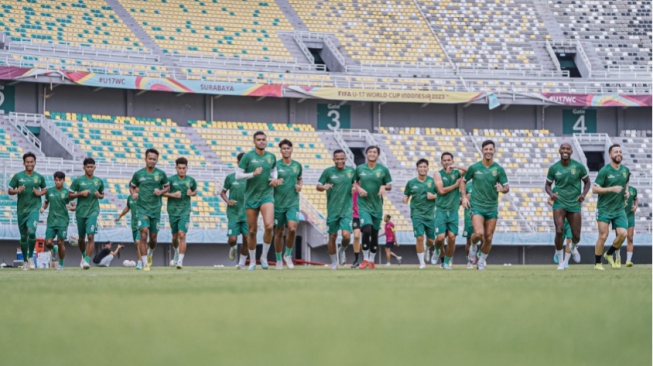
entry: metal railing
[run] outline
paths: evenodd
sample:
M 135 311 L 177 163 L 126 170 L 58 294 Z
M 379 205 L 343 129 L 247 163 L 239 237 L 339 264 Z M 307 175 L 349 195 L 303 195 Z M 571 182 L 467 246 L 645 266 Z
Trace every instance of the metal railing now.
M 343 140 L 344 138 L 355 139 L 364 139 L 367 146 L 380 146 L 372 134 L 366 129 L 342 129 L 338 131 L 342 134 Z M 382 164 L 387 165 L 387 157 L 385 152 L 381 148 L 381 153 L 379 159 Z
M 158 62 L 160 57 L 149 50 L 142 48 L 112 48 L 114 47 L 100 48 L 95 45 L 91 46 L 86 46 L 74 45 L 64 42 L 54 43 L 56 42 L 35 42 L 30 39 L 23 39 L 15 40 L 6 44 L 8 50 L 32 52 L 56 54 L 62 54 L 73 57 L 80 56 L 90 56 L 101 57 L 105 59 L 149 60 Z
M 12 118 L 10 114 L 8 119 L 9 123 L 17 129 L 40 153 L 42 151 L 41 148 L 42 145 L 40 140 L 23 124 L 19 122 L 16 118 Z
M 324 38 L 324 45 L 331 50 L 332 53 L 336 58 L 341 65 L 346 65 L 347 63 L 344 57 L 333 40 L 334 37 L 328 37 Z
M 300 208 L 308 214 L 308 218 L 315 228 L 321 234 L 325 237 L 327 236 L 326 220 L 324 215 L 302 194 L 300 194 Z
M 174 58 L 180 68 L 186 68 L 192 65 L 208 66 L 212 68 L 219 65 L 223 68 L 250 68 L 258 70 L 273 71 L 283 70 L 300 71 L 326 71 L 325 65 L 319 65 L 303 63 L 299 63 L 295 61 L 282 61 L 272 60 L 256 57 L 249 59 L 240 58 L 208 57 L 197 57 L 187 55 Z
M 587 69 L 589 74 L 588 77 L 592 78 L 592 66 L 588 56 L 587 55 L 580 41 L 581 40 L 577 40 L 576 45 L 576 49 Z
M 607 133 L 573 133 L 573 138 L 578 140 L 579 143 L 598 144 L 603 143 L 610 142 L 610 139 Z
M 10 112 L 10 117 L 22 122 L 24 124 L 28 126 L 34 126 L 42 128 L 48 132 L 61 145 L 74 157 L 78 151 L 77 146 L 62 130 L 58 128 L 52 120 L 47 119 L 44 115 L 40 114 Z
M 309 63 L 315 63 L 315 61 L 314 57 L 309 50 L 302 40 L 300 36 L 299 37 L 296 33 L 291 36 L 301 51 L 304 56 L 311 62 Z
M 352 152 L 347 144 L 344 140 L 342 134 L 342 130 L 334 130 L 333 133 L 334 140 L 337 142 L 340 147 L 345 153 L 347 157 L 348 162 L 350 166 L 354 167 L 356 166 L 354 156 Z
M 587 159 L 583 151 L 582 146 L 579 140 L 576 135 L 577 134 L 573 134 L 571 139 L 573 150 L 579 158 L 582 163 L 586 168 L 587 166 Z

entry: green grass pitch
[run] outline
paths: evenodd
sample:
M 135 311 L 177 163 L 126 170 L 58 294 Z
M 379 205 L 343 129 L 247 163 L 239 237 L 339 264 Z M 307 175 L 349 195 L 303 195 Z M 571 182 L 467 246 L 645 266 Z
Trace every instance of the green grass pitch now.
M 21 271 L 9 269 L 0 270 L 0 288 L 2 292 L 0 334 L 0 358 L 4 365 L 419 365 L 651 365 L 651 266 L 594 271 L 590 265 L 575 265 L 565 272 L 555 270 L 555 266 L 491 266 L 484 272 L 457 267 L 449 272 L 433 267 L 423 270 L 408 266 L 365 270 L 309 268 L 247 272 L 228 268 L 188 267 L 181 271 L 156 266 L 150 273 L 124 268 L 93 268 L 87 272 L 72 266 L 61 272 L 50 270 Z

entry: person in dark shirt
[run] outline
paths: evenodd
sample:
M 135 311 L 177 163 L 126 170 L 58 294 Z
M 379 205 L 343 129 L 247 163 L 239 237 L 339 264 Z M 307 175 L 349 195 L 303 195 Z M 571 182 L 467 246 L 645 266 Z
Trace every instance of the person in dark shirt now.
M 118 245 L 114 251 L 111 250 L 112 244 L 113 243 L 109 242 L 104 245 L 102 250 L 96 254 L 94 258 L 93 257 L 93 262 L 99 267 L 109 267 L 112 260 L 119 252 L 123 247 L 123 245 Z

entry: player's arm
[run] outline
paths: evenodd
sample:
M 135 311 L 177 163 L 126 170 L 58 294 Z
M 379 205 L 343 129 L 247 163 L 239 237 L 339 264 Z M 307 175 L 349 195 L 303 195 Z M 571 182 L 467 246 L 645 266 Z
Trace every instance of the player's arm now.
M 583 190 L 581 195 L 578 199 L 579 202 L 583 202 L 585 198 L 590 190 L 591 186 L 591 181 L 590 183 L 589 175 L 586 175 L 586 176 L 582 178 L 583 184 Z
M 49 201 L 46 199 L 43 204 L 40 210 L 40 213 L 42 213 L 47 209 L 49 205 Z
M 166 183 L 162 186 L 164 187 L 160 190 L 158 190 L 159 194 L 159 195 L 163 195 L 169 192 L 171 187 L 169 183 Z M 157 192 L 157 190 L 155 190 L 155 196 Z
M 318 179 L 318 182 L 316 186 L 316 190 L 320 192 L 323 192 L 328 190 L 333 187 L 333 185 L 328 183 L 326 183 L 326 180 L 324 174 L 323 175 L 319 181 Z
M 67 206 L 66 207 L 69 211 L 73 212 L 76 211 L 76 203 L 74 202 L 69 202 L 71 203 Z
M 301 191 L 303 184 L 303 179 L 302 177 L 298 177 L 296 187 L 295 185 L 296 192 L 301 192 Z
M 633 206 L 631 210 L 631 212 L 635 213 L 638 208 L 638 199 L 636 195 L 633 200 Z
M 120 221 L 130 210 L 129 206 L 125 206 L 124 208 L 118 217 L 114 220 L 116 223 Z
M 178 192 L 172 193 L 167 192 L 162 195 L 163 197 L 172 198 L 181 198 L 181 191 L 176 191 Z
M 262 170 L 259 166 L 254 172 L 249 173 L 245 173 L 244 169 L 243 169 L 239 167 L 237 168 L 236 169 L 235 176 L 236 180 L 247 180 L 252 178 L 260 174 Z
M 467 171 L 467 167 L 463 166 L 455 165 L 451 168 L 459 170 L 462 176 L 464 176 Z
M 595 194 L 602 195 L 600 194 L 613 193 L 620 193 L 623 189 L 624 188 L 620 186 L 606 187 L 602 187 L 595 182 L 595 183 L 592 188 L 592 193 Z
M 497 191 L 504 194 L 508 193 L 510 190 L 509 182 L 508 181 L 507 176 L 504 169 L 500 167 L 499 177 L 498 182 L 496 186 Z
M 275 165 L 270 171 L 270 174 L 269 185 L 273 187 L 277 187 L 283 184 L 283 179 L 279 179 L 278 176 L 278 172 Z
M 11 195 L 16 195 L 21 193 L 24 191 L 25 187 L 19 185 L 19 181 L 17 179 L 15 175 L 11 180 L 8 186 L 8 194 Z
M 554 201 L 558 198 L 558 194 L 554 192 L 553 191 L 552 186 L 553 182 L 549 180 L 548 176 L 545 182 L 545 191 L 549 197 L 549 199 Z
M 459 189 L 460 185 L 461 178 L 458 179 L 456 183 L 448 187 L 444 187 L 444 186 L 441 175 L 437 170 L 434 174 L 433 178 L 435 182 L 436 187 L 438 195 L 445 195 L 457 189 Z

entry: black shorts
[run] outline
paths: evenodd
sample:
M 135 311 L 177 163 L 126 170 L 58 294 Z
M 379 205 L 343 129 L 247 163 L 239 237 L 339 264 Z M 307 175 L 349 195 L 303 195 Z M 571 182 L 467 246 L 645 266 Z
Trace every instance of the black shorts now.
M 353 230 L 360 229 L 360 219 L 358 218 L 353 218 L 352 223 L 352 228 Z
M 390 242 L 386 242 L 385 247 L 387 249 L 392 249 L 394 247 L 395 243 L 396 242 L 392 241 Z

